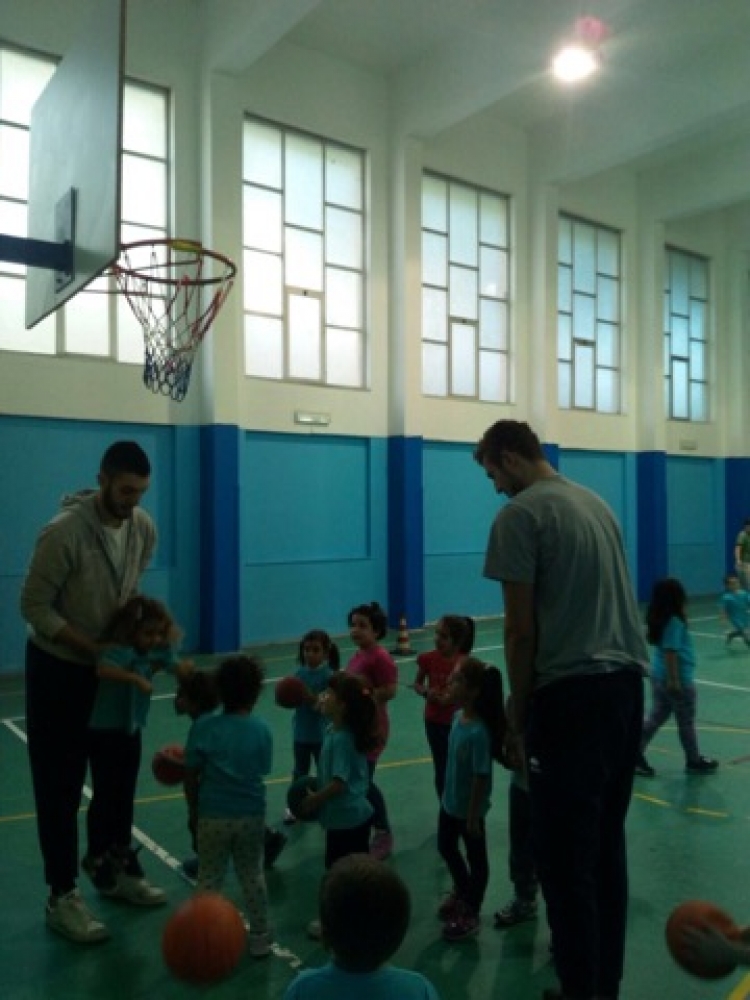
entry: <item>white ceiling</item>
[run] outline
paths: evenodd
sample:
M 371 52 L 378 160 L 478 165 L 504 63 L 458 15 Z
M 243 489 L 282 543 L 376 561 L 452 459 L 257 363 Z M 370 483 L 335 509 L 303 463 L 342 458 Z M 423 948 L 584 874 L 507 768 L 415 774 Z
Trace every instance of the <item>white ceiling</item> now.
M 242 73 L 281 40 L 323 53 L 388 79 L 397 128 L 403 133 L 428 138 L 476 115 L 507 121 L 527 132 L 532 141 L 562 152 L 555 158 L 558 181 L 580 179 L 616 166 L 645 166 L 719 151 L 725 142 L 734 156 L 748 154 L 747 190 L 733 192 L 732 202 L 750 196 L 750 0 L 539 0 L 199 0 L 205 17 L 206 61 L 211 68 Z M 609 26 L 609 36 L 602 46 L 603 70 L 592 79 L 567 90 L 552 80 L 548 71 L 551 54 L 582 15 L 598 17 Z

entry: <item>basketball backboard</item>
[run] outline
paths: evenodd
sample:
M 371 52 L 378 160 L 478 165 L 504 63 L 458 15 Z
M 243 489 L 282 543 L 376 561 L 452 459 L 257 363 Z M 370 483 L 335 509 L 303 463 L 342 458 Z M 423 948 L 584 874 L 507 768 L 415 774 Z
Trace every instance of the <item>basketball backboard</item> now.
M 53 269 L 28 265 L 26 286 L 26 325 L 28 329 L 58 308 L 118 259 L 120 230 L 120 154 L 122 123 L 122 82 L 125 34 L 125 0 L 89 0 L 76 38 L 31 111 L 28 235 L 30 239 L 60 243 L 71 238 L 74 245 L 72 272 L 64 275 Z

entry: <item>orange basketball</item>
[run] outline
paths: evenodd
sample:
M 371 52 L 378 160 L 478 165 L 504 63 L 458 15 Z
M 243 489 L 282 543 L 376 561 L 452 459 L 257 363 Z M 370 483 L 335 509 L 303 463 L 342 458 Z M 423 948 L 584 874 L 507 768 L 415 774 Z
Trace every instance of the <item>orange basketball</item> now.
M 161 784 L 168 786 L 174 786 L 182 783 L 185 775 L 184 748 L 178 744 L 169 744 L 156 751 L 152 760 L 152 772 L 156 780 Z
M 277 704 L 281 707 L 291 709 L 295 709 L 308 702 L 309 698 L 309 691 L 305 684 L 296 676 L 291 675 L 283 678 L 276 682 L 275 691 L 275 699 Z
M 246 946 L 246 930 L 240 913 L 232 903 L 217 892 L 201 892 L 192 897 L 170 917 L 165 926 L 162 939 L 162 952 L 165 963 L 173 974 L 182 981 L 198 985 L 213 984 L 227 977 L 239 963 Z
M 695 976 L 704 979 L 719 979 L 735 971 L 736 963 L 707 967 L 702 965 L 691 952 L 683 937 L 683 932 L 686 928 L 711 926 L 730 939 L 739 939 L 739 929 L 730 915 L 712 903 L 699 900 L 690 900 L 678 905 L 669 916 L 665 929 L 666 942 L 675 961 L 685 970 Z

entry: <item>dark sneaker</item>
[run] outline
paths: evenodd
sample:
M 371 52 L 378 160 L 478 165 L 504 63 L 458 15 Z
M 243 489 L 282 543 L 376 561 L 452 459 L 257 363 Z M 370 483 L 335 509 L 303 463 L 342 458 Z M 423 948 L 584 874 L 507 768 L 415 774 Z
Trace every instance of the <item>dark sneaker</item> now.
M 442 934 L 443 940 L 454 943 L 463 941 L 476 936 L 480 930 L 480 920 L 477 914 L 464 905 L 458 915 L 444 925 Z
M 701 756 L 695 760 L 687 762 L 685 770 L 690 774 L 707 774 L 714 773 L 717 769 L 719 765 L 719 761 Z
M 453 920 L 458 916 L 461 908 L 461 901 L 455 892 L 452 892 L 446 896 L 437 909 L 436 914 L 439 919 L 445 922 Z
M 267 829 L 265 833 L 264 844 L 264 868 L 271 869 L 285 847 L 288 839 L 283 832 Z
M 655 770 L 648 762 L 644 755 L 640 754 L 636 762 L 635 769 L 635 774 L 639 776 L 653 778 L 656 774 Z
M 199 859 L 195 856 L 183 860 L 181 867 L 184 876 L 194 882 L 197 878 L 199 869 Z
M 497 928 L 507 928 L 528 921 L 535 919 L 537 914 L 537 904 L 535 900 L 523 900 L 515 898 L 504 907 L 494 914 L 494 926 Z

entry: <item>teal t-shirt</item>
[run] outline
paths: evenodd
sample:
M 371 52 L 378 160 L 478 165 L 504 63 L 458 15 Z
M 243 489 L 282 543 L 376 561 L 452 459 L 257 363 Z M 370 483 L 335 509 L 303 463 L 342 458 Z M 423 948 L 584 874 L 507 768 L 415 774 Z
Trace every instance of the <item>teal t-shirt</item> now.
M 729 590 L 724 592 L 720 600 L 721 606 L 728 619 L 735 629 L 746 630 L 750 624 L 750 594 L 744 590 L 729 591 Z
M 97 692 L 89 723 L 90 728 L 122 731 L 132 733 L 145 727 L 148 717 L 152 695 L 144 693 L 133 684 L 101 678 L 98 684 Z M 100 658 L 100 662 L 111 664 L 151 680 L 158 670 L 174 673 L 179 662 L 178 656 L 170 646 L 152 650 L 145 654 L 140 654 L 132 647 L 117 646 L 108 649 Z
M 365 823 L 374 811 L 367 798 L 370 781 L 366 755 L 357 751 L 351 731 L 344 729 L 335 729 L 329 725 L 323 744 L 318 767 L 318 786 L 323 788 L 336 778 L 342 781 L 345 787 L 343 792 L 324 803 L 318 814 L 319 821 L 325 829 L 352 829 Z
M 695 676 L 695 657 L 693 640 L 685 623 L 679 617 L 673 616 L 667 623 L 659 645 L 654 647 L 651 673 L 654 680 L 661 681 L 666 681 L 667 675 L 665 652 L 669 651 L 678 654 L 679 676 L 681 684 L 692 684 Z
M 330 963 L 322 968 L 305 970 L 298 975 L 289 986 L 284 996 L 284 1000 L 369 1000 L 440 1000 L 435 987 L 419 973 L 390 966 L 384 966 L 371 972 L 360 973 L 348 972 Z
M 255 716 L 221 712 L 202 716 L 195 720 L 189 732 L 185 755 L 186 767 L 200 770 L 200 781 L 198 797 L 198 813 L 200 818 L 239 818 L 265 814 L 266 794 L 264 778 L 272 768 L 272 733 L 265 721 Z
M 328 723 L 326 718 L 316 707 L 308 705 L 302 705 L 293 712 L 293 738 L 295 742 L 313 744 L 322 744 Z M 319 695 L 327 689 L 329 680 L 334 671 L 326 664 L 321 664 L 318 668 L 312 669 L 304 665 L 299 667 L 295 674 L 313 693 Z
M 444 790 L 442 800 L 443 809 L 450 815 L 462 819 L 467 819 L 474 775 L 488 778 L 484 799 L 480 804 L 479 814 L 485 817 L 490 807 L 490 798 L 492 787 L 492 762 L 490 736 L 485 724 L 478 720 L 465 720 L 462 712 L 457 712 L 451 728 Z

